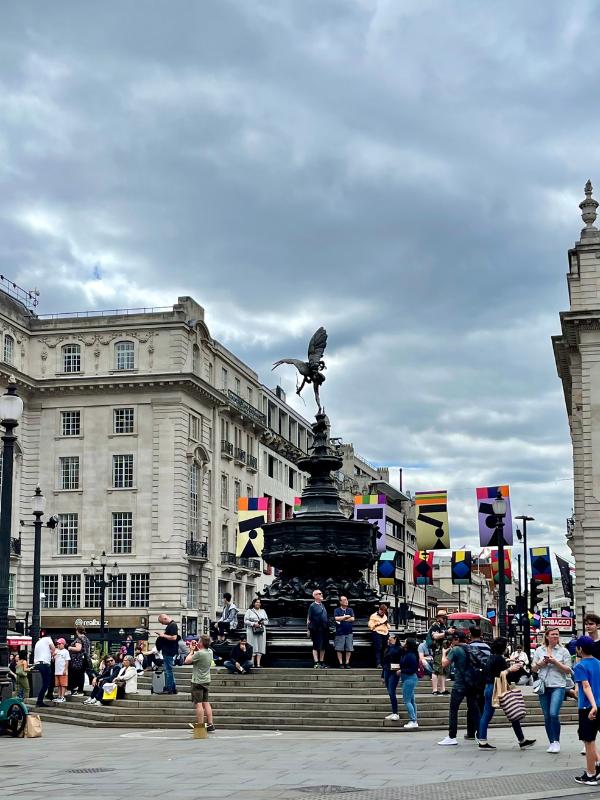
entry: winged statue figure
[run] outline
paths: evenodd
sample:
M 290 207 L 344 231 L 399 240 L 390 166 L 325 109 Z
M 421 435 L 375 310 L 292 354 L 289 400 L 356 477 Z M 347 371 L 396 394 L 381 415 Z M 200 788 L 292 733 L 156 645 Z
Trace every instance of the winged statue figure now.
M 308 346 L 308 361 L 303 361 L 296 359 L 282 359 L 275 362 L 272 369 L 274 369 L 282 364 L 290 364 L 296 367 L 303 379 L 301 385 L 297 388 L 296 392 L 299 396 L 307 383 L 313 385 L 314 394 L 318 407 L 318 413 L 322 413 L 319 391 L 320 387 L 325 380 L 323 373 L 326 367 L 323 357 L 327 342 L 327 331 L 321 326 L 314 334 L 311 339 Z

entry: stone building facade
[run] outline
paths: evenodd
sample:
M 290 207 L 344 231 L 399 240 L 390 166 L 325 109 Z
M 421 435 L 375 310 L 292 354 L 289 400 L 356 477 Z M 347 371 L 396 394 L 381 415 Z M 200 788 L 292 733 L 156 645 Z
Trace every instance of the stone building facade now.
M 600 612 L 600 232 L 595 225 L 597 204 L 592 195 L 592 184 L 588 181 L 585 188 L 585 198 L 580 205 L 585 224 L 579 239 L 568 253 L 567 281 L 570 309 L 560 314 L 561 334 L 552 338 L 558 374 L 562 382 L 573 448 L 574 484 L 574 514 L 567 524 L 567 541 L 575 559 L 577 575 L 575 604 L 578 618 L 586 611 Z
M 37 316 L 5 292 L 0 292 L 0 381 L 14 375 L 26 408 L 19 428 L 15 472 L 13 551 L 11 558 L 11 618 L 23 620 L 32 603 L 33 531 L 28 527 L 19 528 L 19 519 L 31 520 L 31 499 L 38 482 L 47 499 L 46 516 L 58 514 L 60 522 L 54 531 L 44 528 L 42 556 L 42 626 L 52 631 L 63 631 L 82 619 L 96 638 L 98 633 L 98 593 L 83 569 L 103 552 L 120 566 L 119 580 L 107 593 L 107 618 L 109 630 L 156 629 L 156 615 L 170 613 L 188 632 L 201 631 L 214 616 L 224 591 L 231 591 L 239 608 L 243 610 L 268 578 L 259 559 L 238 559 L 235 554 L 235 515 L 238 496 L 270 493 L 273 509 L 288 510 L 304 481 L 285 454 L 304 452 L 310 443 L 310 425 L 261 384 L 256 373 L 210 336 L 202 308 L 191 298 L 182 296 L 172 308 Z M 283 463 L 275 478 L 268 477 L 268 453 L 276 453 Z

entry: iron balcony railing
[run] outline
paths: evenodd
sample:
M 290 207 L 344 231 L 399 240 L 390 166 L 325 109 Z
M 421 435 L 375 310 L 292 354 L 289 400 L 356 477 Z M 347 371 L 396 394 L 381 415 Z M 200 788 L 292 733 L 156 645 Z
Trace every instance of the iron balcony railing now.
M 207 542 L 202 542 L 192 539 L 188 539 L 186 542 L 186 554 L 191 557 L 197 558 L 208 559 L 208 551 Z
M 241 463 L 245 464 L 246 462 L 246 451 L 240 448 L 236 448 L 235 451 L 235 460 Z
M 232 443 L 226 440 L 221 440 L 221 451 L 225 456 L 233 457 L 234 447 Z
M 221 563 L 227 564 L 257 572 L 260 572 L 260 560 L 257 559 L 237 557 L 234 553 L 226 552 L 221 552 Z
M 231 390 L 228 390 L 227 393 L 229 402 L 245 415 L 260 424 L 266 427 L 267 421 L 266 416 L 253 406 L 237 394 Z
M 258 458 L 252 455 L 248 455 L 247 458 L 247 465 L 249 469 L 258 470 Z

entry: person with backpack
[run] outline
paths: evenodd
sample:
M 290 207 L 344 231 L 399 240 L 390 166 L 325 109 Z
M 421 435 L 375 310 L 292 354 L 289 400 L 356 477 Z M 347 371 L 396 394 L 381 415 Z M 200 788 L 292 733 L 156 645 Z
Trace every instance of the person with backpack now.
M 458 712 L 464 699 L 467 703 L 467 738 L 474 738 L 475 734 L 479 727 L 480 715 L 477 698 L 482 677 L 474 664 L 474 658 L 466 645 L 466 632 L 458 630 L 453 634 L 452 645 L 449 649 L 444 649 L 442 657 L 442 667 L 447 668 L 452 666 L 454 670 L 454 681 L 450 697 L 449 720 L 449 728 L 448 735 L 437 744 L 441 746 L 457 746 Z
M 467 648 L 472 658 L 473 665 L 476 671 L 478 680 L 477 685 L 477 700 L 480 716 L 484 713 L 485 699 L 484 695 L 486 686 L 487 669 L 489 660 L 491 655 L 491 650 L 489 644 L 481 640 L 481 629 L 475 625 L 470 631 L 470 635 Z M 468 729 L 467 734 L 465 738 L 474 740 L 476 732 Z
M 483 750 L 492 750 L 497 749 L 487 741 L 487 730 L 495 711 L 493 700 L 495 681 L 503 672 L 509 681 L 517 681 L 521 671 L 521 663 L 513 663 L 509 666 L 505 658 L 507 640 L 499 636 L 491 644 L 491 654 L 487 664 L 485 690 L 485 704 L 478 731 L 478 749 Z M 511 725 L 519 743 L 519 748 L 524 749 L 535 744 L 536 739 L 525 739 L 520 721 L 512 721 Z

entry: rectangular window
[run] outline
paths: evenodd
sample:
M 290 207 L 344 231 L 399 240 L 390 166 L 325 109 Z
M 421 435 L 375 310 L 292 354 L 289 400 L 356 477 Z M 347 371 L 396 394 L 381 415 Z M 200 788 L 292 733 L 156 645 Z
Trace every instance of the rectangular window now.
M 80 489 L 79 460 L 79 456 L 71 456 L 69 457 L 61 457 L 59 460 L 60 482 L 60 488 L 64 490 Z
M 113 455 L 113 488 L 133 488 L 134 484 L 133 463 L 133 454 L 125 455 Z
M 253 405 L 253 392 L 252 388 L 248 387 L 247 390 L 247 400 L 250 405 Z
M 130 607 L 135 608 L 147 608 L 149 603 L 150 576 L 146 573 L 133 573 L 131 576 L 130 601 Z
M 81 574 L 67 574 L 62 576 L 62 608 L 79 608 L 81 605 Z
M 63 363 L 63 371 L 66 373 L 70 373 L 79 372 L 81 367 L 81 354 L 80 346 L 76 344 L 69 345 L 65 345 L 62 349 Z
M 84 605 L 85 608 L 98 608 L 100 605 L 100 597 L 101 591 L 100 586 L 95 583 L 94 576 L 89 574 L 85 576 Z
M 44 608 L 58 608 L 58 575 L 41 575 L 41 606 Z
M 241 394 L 241 382 L 239 378 L 235 378 L 235 391 L 238 396 L 242 395 Z
M 200 470 L 198 465 L 195 462 L 190 465 L 190 532 L 191 538 L 195 540 L 198 538 L 199 526 L 199 474 Z
M 221 372 L 222 382 L 222 388 L 227 391 L 228 385 L 228 372 L 226 368 L 222 368 Z
M 188 575 L 187 594 L 187 607 L 190 609 L 198 609 L 198 576 L 194 575 Z
M 189 438 L 195 441 L 200 441 L 201 433 L 201 422 L 200 418 L 192 414 L 189 414 Z
M 221 530 L 221 552 L 225 553 L 229 552 L 229 531 L 228 526 L 224 524 Z
M 6 334 L 4 338 L 4 342 L 3 359 L 7 364 L 13 364 L 14 360 L 14 339 L 10 335 Z
M 252 497 L 254 496 L 253 491 L 254 493 L 253 486 L 251 485 L 247 485 L 246 490 L 246 496 L 248 497 Z
M 8 608 L 14 608 L 14 593 L 15 577 L 13 573 L 9 573 L 8 600 Z
M 76 555 L 78 551 L 78 513 L 59 514 L 58 545 L 58 551 L 59 555 Z
M 112 552 L 116 554 L 127 554 L 132 552 L 133 536 L 133 517 L 132 512 L 112 512 Z
M 125 408 L 117 408 L 113 410 L 113 430 L 114 434 L 130 434 L 134 432 L 134 408 L 130 407 Z
M 108 595 L 108 606 L 112 608 L 126 607 L 127 603 L 127 574 L 119 574 L 109 588 Z
M 81 412 L 77 409 L 72 411 L 61 411 L 61 436 L 79 436 L 81 432 Z
M 238 511 L 238 501 L 241 496 L 241 482 L 235 479 L 234 484 L 234 494 L 235 500 L 234 511 Z
M 229 506 L 229 494 L 228 496 L 229 480 L 227 474 L 221 474 L 221 485 L 220 490 L 221 504 L 224 508 Z

